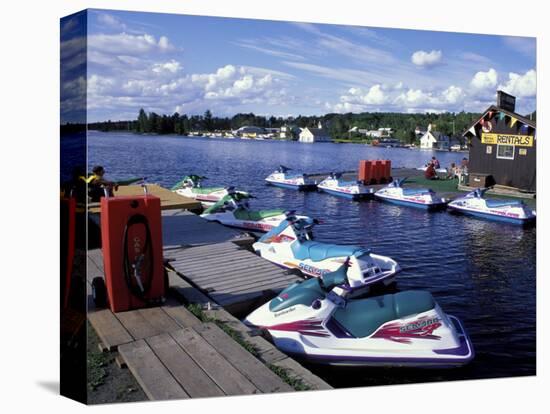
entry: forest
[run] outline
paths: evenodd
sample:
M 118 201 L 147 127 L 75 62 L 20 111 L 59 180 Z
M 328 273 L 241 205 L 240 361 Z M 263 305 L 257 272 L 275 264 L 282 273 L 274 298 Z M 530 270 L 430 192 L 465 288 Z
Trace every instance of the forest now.
M 190 115 L 175 113 L 171 115 L 161 115 L 141 109 L 136 120 L 98 122 L 89 124 L 88 128 L 93 130 L 108 131 L 129 131 L 142 134 L 167 134 L 188 135 L 191 131 L 207 132 L 235 130 L 244 125 L 272 128 L 277 128 L 285 125 L 301 127 L 317 127 L 319 122 L 328 129 L 333 139 L 359 139 L 365 136 L 360 134 L 347 132 L 353 127 L 360 129 L 375 130 L 379 128 L 392 128 L 394 132 L 393 137 L 411 144 L 416 138 L 414 131 L 417 127 L 425 131 L 429 123 L 435 125 L 435 129 L 448 136 L 461 135 L 481 114 L 468 112 L 450 113 L 411 113 L 377 112 L 351 113 L 343 114 L 331 113 L 319 116 L 276 117 L 272 116 L 268 117 L 249 113 L 239 113 L 231 117 L 215 117 L 209 109 L 202 115 Z

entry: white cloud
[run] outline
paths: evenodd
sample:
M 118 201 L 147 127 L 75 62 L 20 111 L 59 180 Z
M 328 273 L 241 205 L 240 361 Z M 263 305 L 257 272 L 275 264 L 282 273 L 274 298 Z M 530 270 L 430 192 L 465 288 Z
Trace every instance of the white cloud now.
M 219 68 L 213 73 L 184 74 L 178 61 L 172 60 L 167 62 L 157 62 L 150 66 L 148 70 L 157 72 L 163 76 L 148 76 L 140 69 L 128 71 L 123 78 L 118 76 L 110 77 L 93 73 L 88 77 L 89 107 L 96 111 L 116 108 L 118 113 L 130 113 L 143 107 L 148 111 L 157 111 L 161 113 L 172 113 L 175 109 L 179 112 L 200 113 L 207 109 L 220 113 L 224 110 L 233 112 L 238 111 L 239 105 L 258 104 L 277 106 L 292 100 L 293 96 L 288 96 L 285 79 L 278 78 L 274 72 L 267 69 L 228 65 Z
M 485 72 L 481 71 L 477 72 L 471 80 L 470 84 L 474 89 L 479 90 L 493 89 L 496 87 L 498 80 L 498 74 L 495 69 L 491 68 Z
M 446 89 L 442 92 L 442 96 L 445 102 L 449 103 L 450 104 L 455 104 L 463 101 L 465 95 L 462 89 L 459 87 L 452 85 Z
M 162 63 L 157 63 L 153 64 L 152 69 L 153 72 L 161 74 L 164 73 L 169 73 L 174 74 L 181 70 L 181 66 L 179 62 L 173 59 L 169 61 Z
M 533 68 L 522 75 L 516 73 L 510 72 L 508 80 L 503 84 L 499 85 L 499 89 L 504 91 L 517 97 L 532 97 L 536 96 L 536 72 Z
M 103 54 L 112 54 L 117 55 L 121 54 L 128 55 L 141 55 L 146 53 L 159 52 L 166 52 L 175 50 L 175 48 L 169 41 L 167 37 L 161 36 L 158 41 L 153 35 L 145 34 L 136 35 L 123 32 L 116 34 L 97 34 L 88 36 L 88 48 L 99 52 Z
M 411 62 L 416 65 L 423 67 L 429 67 L 433 66 L 437 64 L 441 61 L 442 57 L 442 52 L 439 50 L 432 50 L 431 52 L 427 52 L 422 50 L 420 50 L 413 53 L 411 57 Z
M 366 91 L 360 88 L 351 88 L 348 90 L 348 94 L 340 97 L 341 102 L 346 103 L 358 104 L 367 105 L 379 105 L 383 104 L 388 100 L 380 84 L 374 85 Z
M 126 30 L 127 26 L 114 16 L 110 14 L 104 13 L 99 13 L 97 16 L 98 23 L 102 25 L 110 28 L 117 29 Z

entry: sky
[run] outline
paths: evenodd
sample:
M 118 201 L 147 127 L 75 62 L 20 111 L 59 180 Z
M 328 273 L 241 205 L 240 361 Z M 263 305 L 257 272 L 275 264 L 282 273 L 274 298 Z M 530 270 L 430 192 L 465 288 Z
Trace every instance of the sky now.
M 524 115 L 536 109 L 536 42 L 535 38 L 289 22 L 102 10 L 89 10 L 87 26 L 87 88 L 88 122 L 135 119 L 140 108 L 160 114 L 203 114 L 208 108 L 216 116 L 231 116 L 240 112 L 279 116 L 318 115 L 333 112 L 409 112 L 482 111 L 495 102 L 496 90 L 503 90 L 517 97 L 516 111 Z M 62 22 L 61 33 L 72 22 L 67 19 Z

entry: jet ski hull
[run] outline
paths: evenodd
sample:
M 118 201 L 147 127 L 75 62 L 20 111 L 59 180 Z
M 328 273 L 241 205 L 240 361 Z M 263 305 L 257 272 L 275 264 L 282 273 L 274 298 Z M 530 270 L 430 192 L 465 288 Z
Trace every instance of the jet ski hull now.
M 522 226 L 527 226 L 532 224 L 536 221 L 536 216 L 529 217 L 523 218 L 518 218 L 507 216 L 506 215 L 470 209 L 449 204 L 448 207 L 449 211 L 466 215 L 482 219 L 501 222 Z
M 380 200 L 390 203 L 402 206 L 412 207 L 425 210 L 432 211 L 438 210 L 445 209 L 447 205 L 445 202 L 427 203 L 405 199 L 386 196 L 375 194 L 375 197 Z
M 323 192 L 336 196 L 357 201 L 357 200 L 373 198 L 373 193 L 369 192 L 363 193 L 352 193 L 331 188 L 324 187 L 318 186 L 318 189 Z
M 314 184 L 295 184 L 291 183 L 272 180 L 268 180 L 266 179 L 267 184 L 286 189 L 291 189 L 301 191 L 311 191 L 316 189 L 318 185 Z

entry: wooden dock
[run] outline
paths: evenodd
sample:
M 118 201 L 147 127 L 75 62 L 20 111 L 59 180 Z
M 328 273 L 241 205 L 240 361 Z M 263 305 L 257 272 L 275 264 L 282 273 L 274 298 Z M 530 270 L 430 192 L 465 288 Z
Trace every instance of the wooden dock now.
M 156 184 L 147 184 L 146 187 L 149 194 L 157 196 L 161 199 L 161 209 L 182 209 L 194 211 L 200 211 L 202 207 L 201 203 L 191 198 L 180 195 Z M 115 191 L 115 196 L 121 196 L 144 195 L 144 188 L 140 185 L 129 185 L 127 186 L 119 186 L 118 190 Z M 100 213 L 100 208 L 99 203 L 88 203 L 88 209 L 90 213 Z
M 88 319 L 100 338 L 105 351 L 117 351 L 124 365 L 131 371 L 149 399 L 154 400 L 174 399 L 281 392 L 289 392 L 294 390 L 258 359 L 237 343 L 214 323 L 203 323 L 174 298 L 170 296 L 163 306 L 116 313 L 106 309 L 96 309 L 91 298 L 91 282 L 94 277 L 103 277 L 103 260 L 100 250 L 91 250 L 88 254 Z
M 232 313 L 250 312 L 257 306 L 270 299 L 287 286 L 303 278 L 283 269 L 232 242 L 223 242 L 200 247 L 165 249 L 164 257 L 169 260 L 169 265 L 182 277 L 190 282 L 201 291 L 212 298 L 213 302 L 217 303 Z

